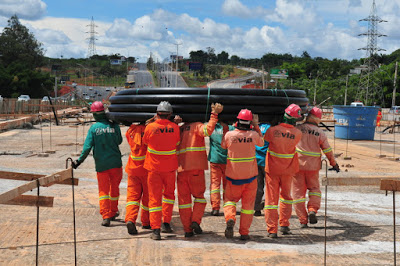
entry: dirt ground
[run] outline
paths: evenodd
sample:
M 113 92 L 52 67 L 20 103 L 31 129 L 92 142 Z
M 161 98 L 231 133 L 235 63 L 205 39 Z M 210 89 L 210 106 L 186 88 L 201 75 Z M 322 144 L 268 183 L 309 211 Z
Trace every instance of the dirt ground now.
M 264 217 L 255 217 L 250 231 L 251 240 L 246 242 L 239 240 L 238 229 L 235 225 L 235 237 L 231 241 L 224 238 L 225 225 L 223 216 L 215 217 L 209 215 L 211 209 L 208 203 L 202 225 L 205 234 L 188 239 L 183 238 L 184 233 L 179 218 L 177 204 L 175 204 L 172 225 L 175 230 L 173 234 L 162 234 L 162 242 L 149 239 L 150 230 L 144 230 L 139 226 L 139 233 L 136 237 L 128 234 L 124 222 L 127 180 L 125 174 L 121 184 L 121 193 L 119 205 L 121 217 L 108 228 L 102 227 L 98 204 L 97 185 L 93 157 L 89 156 L 85 162 L 73 173 L 79 180 L 79 185 L 75 189 L 77 250 L 77 265 L 84 265 L 320 265 L 324 263 L 325 232 L 324 227 L 325 199 L 327 195 L 326 263 L 332 265 L 393 265 L 393 193 L 387 195 L 377 187 L 350 186 L 346 187 L 328 187 L 327 191 L 322 187 L 323 196 L 321 209 L 318 215 L 319 223 L 307 229 L 300 229 L 298 220 L 294 212 L 291 219 L 291 234 L 274 239 L 268 239 Z M 76 151 L 80 152 L 89 125 L 74 127 L 69 124 L 51 127 L 51 139 L 49 123 L 44 123 L 41 130 L 39 125 L 35 125 L 33 129 L 15 129 L 0 133 L 0 170 L 41 174 L 49 174 L 65 169 L 67 157 L 77 158 Z M 41 195 L 54 196 L 54 206 L 50 208 L 40 208 L 39 265 L 70 265 L 74 263 L 72 192 L 69 185 L 55 185 L 40 189 Z M 327 132 L 336 154 L 342 154 L 337 158 L 342 170 L 339 174 L 328 170 L 328 177 L 399 177 L 400 162 L 378 157 L 379 153 L 398 158 L 400 149 L 398 142 L 399 134 L 376 134 L 377 141 L 348 141 L 333 138 L 333 132 Z M 0 265 L 35 265 L 36 243 L 36 207 L 0 205 L 1 212 L 0 227 Z M 22 184 L 22 181 L 1 180 L 0 194 Z M 125 138 L 121 148 L 125 165 L 130 150 Z M 48 157 L 40 157 L 34 155 L 49 150 L 56 150 Z M 320 171 L 320 177 L 325 176 L 325 168 Z M 25 194 L 36 195 L 37 191 L 33 191 Z M 121 127 L 123 135 L 128 127 Z M 351 157 L 351 160 L 343 160 L 344 156 Z M 209 201 L 209 188 L 205 196 Z M 207 170 L 206 175 L 208 184 L 209 174 Z

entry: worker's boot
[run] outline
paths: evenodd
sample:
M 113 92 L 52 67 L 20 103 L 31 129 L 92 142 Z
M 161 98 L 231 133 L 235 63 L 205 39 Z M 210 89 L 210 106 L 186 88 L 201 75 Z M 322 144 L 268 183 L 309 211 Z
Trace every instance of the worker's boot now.
M 308 224 L 300 224 L 300 228 L 304 229 L 307 228 L 308 228 Z
M 120 215 L 119 211 L 118 210 L 114 216 L 110 218 L 112 220 L 110 221 L 115 221 L 118 216 Z
M 226 238 L 233 238 L 234 233 L 233 230 L 233 229 L 235 222 L 233 219 L 229 219 L 226 224 L 225 235 Z
M 218 216 L 219 214 L 219 210 L 217 209 L 213 210 L 211 212 L 212 217 L 213 216 Z
M 184 234 L 185 238 L 193 237 L 194 235 L 193 231 L 189 232 L 185 232 L 185 236 Z
M 202 234 L 203 231 L 199 224 L 196 222 L 192 222 L 191 226 L 189 227 L 197 234 Z
M 104 218 L 101 224 L 103 226 L 109 227 L 110 226 L 111 218 L 106 218 L 105 220 Z
M 308 217 L 309 215 L 309 220 L 310 224 L 316 224 L 318 222 L 316 214 L 314 211 L 310 211 Z
M 278 238 L 277 233 L 268 233 L 268 237 L 273 238 Z
M 127 224 L 127 228 L 128 232 L 130 235 L 134 235 L 138 234 L 136 227 L 136 226 L 132 221 L 128 221 Z
M 260 210 L 256 210 L 254 213 L 254 216 L 262 216 L 261 211 Z
M 160 229 L 154 229 L 151 235 L 150 236 L 151 239 L 156 240 L 161 240 Z
M 162 232 L 165 233 L 172 233 L 173 231 L 169 223 L 163 223 L 162 226 Z
M 291 234 L 290 229 L 288 226 L 282 226 L 280 230 L 281 231 L 283 235 L 287 235 Z
M 245 241 L 250 239 L 250 236 L 248 235 L 241 235 L 240 238 L 240 240 L 245 240 Z
M 151 229 L 151 226 L 149 225 L 142 225 L 142 229 Z

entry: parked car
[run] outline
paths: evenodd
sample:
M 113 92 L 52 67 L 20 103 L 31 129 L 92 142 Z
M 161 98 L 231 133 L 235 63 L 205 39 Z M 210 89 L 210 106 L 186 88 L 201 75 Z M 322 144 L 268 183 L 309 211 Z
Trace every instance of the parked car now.
M 400 113 L 400 106 L 392 106 L 390 110 L 389 109 L 389 113 L 398 114 Z
M 3 98 L 0 94 L 0 102 L 4 101 L 3 100 Z
M 30 96 L 28 95 L 21 95 L 19 96 L 17 101 L 29 101 L 30 100 Z
M 358 101 L 354 102 L 353 102 L 349 105 L 352 106 L 359 107 L 363 107 L 364 105 L 362 102 Z
M 47 101 L 45 102 L 49 101 L 49 100 L 48 96 L 45 96 L 42 98 L 42 102 Z
M 111 89 L 110 88 L 106 88 L 106 91 L 110 91 Z
M 84 96 L 85 101 L 86 100 L 90 100 L 90 98 L 87 94 L 86 96 Z

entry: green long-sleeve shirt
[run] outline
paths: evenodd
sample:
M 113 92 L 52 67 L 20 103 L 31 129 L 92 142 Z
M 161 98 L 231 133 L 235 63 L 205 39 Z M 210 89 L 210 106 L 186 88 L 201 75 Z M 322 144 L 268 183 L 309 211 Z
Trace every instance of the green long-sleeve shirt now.
M 105 117 L 106 116 L 98 118 L 96 123 L 91 126 L 89 130 L 86 138 L 84 144 L 83 149 L 78 161 L 82 163 L 86 158 L 89 154 L 93 147 L 93 155 L 95 162 L 95 167 L 97 172 L 102 172 L 110 169 L 122 167 L 121 153 L 119 147 L 122 142 L 122 138 L 120 129 L 118 125 L 107 120 Z

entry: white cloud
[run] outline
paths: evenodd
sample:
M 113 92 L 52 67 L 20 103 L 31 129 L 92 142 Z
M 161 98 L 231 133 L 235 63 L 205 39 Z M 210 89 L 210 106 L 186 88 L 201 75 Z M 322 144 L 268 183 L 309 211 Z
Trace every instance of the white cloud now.
M 225 0 L 222 6 L 222 10 L 224 14 L 232 16 L 243 17 L 247 17 L 247 18 L 252 16 L 252 12 L 251 11 L 248 7 L 244 5 L 238 0 Z
M 47 6 L 42 0 L 0 0 L 0 16 L 9 18 L 16 14 L 20 19 L 24 19 L 33 20 L 41 18 L 45 14 Z

